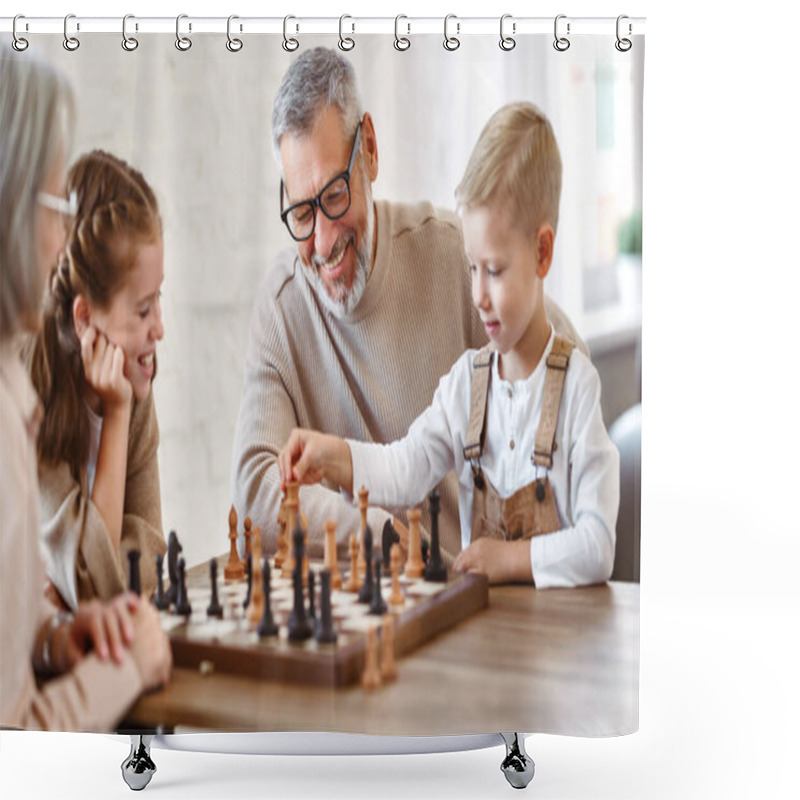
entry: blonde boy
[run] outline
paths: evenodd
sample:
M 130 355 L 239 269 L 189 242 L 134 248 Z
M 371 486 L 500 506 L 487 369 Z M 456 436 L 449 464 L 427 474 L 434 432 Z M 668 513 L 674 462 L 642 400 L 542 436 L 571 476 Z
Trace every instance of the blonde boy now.
M 450 469 L 458 473 L 462 550 L 454 564 L 455 570 L 485 572 L 491 582 L 532 581 L 538 588 L 584 585 L 608 580 L 613 567 L 619 488 L 618 454 L 605 431 L 600 410 L 600 380 L 589 360 L 567 340 L 557 336 L 544 311 L 544 282 L 552 263 L 561 185 L 561 161 L 552 128 L 545 116 L 531 103 L 513 103 L 496 111 L 481 133 L 456 193 L 472 280 L 472 297 L 491 342 L 483 351 L 468 350 L 440 382 L 430 406 L 416 419 L 403 439 L 387 445 L 361 443 L 299 429 L 294 430 L 279 456 L 282 479 L 312 483 L 327 478 L 351 494 L 353 487 L 366 486 L 374 504 L 401 506 L 418 504 Z

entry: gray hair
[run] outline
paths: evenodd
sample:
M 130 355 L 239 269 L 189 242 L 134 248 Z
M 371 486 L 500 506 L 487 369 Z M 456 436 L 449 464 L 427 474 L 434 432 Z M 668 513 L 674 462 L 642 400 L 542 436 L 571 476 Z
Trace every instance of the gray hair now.
M 70 86 L 54 66 L 39 55 L 28 52 L 23 56 L 4 53 L 0 58 L 0 235 L 0 337 L 2 341 L 29 326 L 41 307 L 45 278 L 39 264 L 36 204 L 38 193 L 46 183 L 61 152 L 67 158 L 74 121 L 74 100 Z
M 346 132 L 353 134 L 362 115 L 362 108 L 356 84 L 355 72 L 351 64 L 335 50 L 318 47 L 304 53 L 294 61 L 284 76 L 273 103 L 272 126 L 273 151 L 276 161 L 280 167 L 280 143 L 284 134 L 307 135 L 312 129 L 319 112 L 329 106 L 334 106 L 340 111 Z

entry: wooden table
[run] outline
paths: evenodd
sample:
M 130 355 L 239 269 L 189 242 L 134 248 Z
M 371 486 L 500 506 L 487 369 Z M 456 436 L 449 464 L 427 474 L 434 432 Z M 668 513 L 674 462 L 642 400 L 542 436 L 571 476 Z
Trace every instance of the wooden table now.
M 162 727 L 177 732 L 188 729 L 221 731 L 328 731 L 397 735 L 434 735 L 521 731 L 588 736 L 619 735 L 638 729 L 639 631 L 639 584 L 612 583 L 595 587 L 538 591 L 528 586 L 506 586 L 490 588 L 489 607 L 398 662 L 399 680 L 370 693 L 357 686 L 336 690 L 292 685 L 221 674 L 203 676 L 192 670 L 176 669 L 167 688 L 141 698 L 129 713 L 124 728 L 133 729 Z

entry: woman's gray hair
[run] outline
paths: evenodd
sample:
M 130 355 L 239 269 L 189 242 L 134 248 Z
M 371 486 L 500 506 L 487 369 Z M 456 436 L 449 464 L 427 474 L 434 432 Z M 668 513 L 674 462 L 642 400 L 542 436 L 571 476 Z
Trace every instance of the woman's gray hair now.
M 0 336 L 3 340 L 32 324 L 31 320 L 37 317 L 41 306 L 45 279 L 39 264 L 38 235 L 36 220 L 37 195 L 47 181 L 61 153 L 67 158 L 74 121 L 74 99 L 69 84 L 51 63 L 30 50 L 23 55 L 4 53 L 0 58 L 0 217 Z
M 319 112 L 329 106 L 335 106 L 341 113 L 346 134 L 353 134 L 363 113 L 356 83 L 355 72 L 351 64 L 335 50 L 318 47 L 304 53 L 294 61 L 284 76 L 273 103 L 272 126 L 273 153 L 280 167 L 280 142 L 284 134 L 303 135 L 310 133 Z

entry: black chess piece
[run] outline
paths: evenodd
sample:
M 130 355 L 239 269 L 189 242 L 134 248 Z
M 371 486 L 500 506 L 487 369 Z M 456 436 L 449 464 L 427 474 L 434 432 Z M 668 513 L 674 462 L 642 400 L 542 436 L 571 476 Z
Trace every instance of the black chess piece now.
M 337 639 L 337 634 L 333 624 L 331 598 L 331 575 L 330 570 L 325 569 L 320 574 L 321 587 L 320 596 L 320 616 L 316 625 L 315 638 L 317 642 L 322 644 L 335 643 Z
M 389 570 L 391 563 L 391 548 L 393 544 L 400 542 L 400 536 L 394 528 L 391 520 L 387 519 L 384 525 L 382 533 L 382 544 L 383 566 L 384 570 Z
M 293 534 L 295 562 L 295 567 L 292 573 L 294 596 L 293 609 L 289 617 L 288 626 L 288 636 L 291 641 L 302 641 L 311 637 L 313 632 L 306 613 L 302 575 L 302 567 L 304 551 L 304 534 L 298 524 Z
M 368 525 L 364 532 L 364 554 L 366 565 L 366 569 L 364 581 L 358 596 L 358 602 L 366 604 L 371 603 L 373 591 L 373 565 L 372 561 L 373 541 L 371 529 Z
M 374 581 L 373 590 L 370 608 L 368 613 L 372 615 L 381 615 L 387 612 L 388 608 L 386 603 L 382 597 L 381 574 L 381 556 L 376 556 L 374 560 Z
M 139 550 L 129 550 L 127 554 L 129 565 L 129 590 L 140 596 L 141 596 L 140 563 L 140 558 L 141 554 Z
M 188 598 L 188 595 L 185 583 L 185 560 L 181 557 L 178 561 L 177 567 L 178 575 L 178 585 L 177 598 L 175 606 L 175 614 L 181 616 L 190 616 L 192 612 L 192 608 Z
M 208 617 L 223 618 L 223 609 L 219 601 L 218 596 L 217 574 L 218 568 L 216 559 L 211 559 L 209 563 L 211 590 L 212 593 L 210 603 L 207 609 L 207 613 Z
M 163 581 L 163 554 L 159 553 L 155 557 L 156 561 L 157 589 L 153 601 L 156 608 L 163 611 L 169 608 L 170 602 L 164 590 Z
M 424 580 L 432 582 L 447 582 L 447 569 L 445 564 L 441 557 L 438 527 L 438 518 L 440 507 L 440 497 L 437 491 L 431 493 L 429 500 L 429 508 L 431 520 L 431 529 L 429 559 L 424 571 Z
M 252 559 L 252 554 L 248 552 L 246 560 L 247 593 L 243 603 L 243 608 L 247 609 L 250 603 L 252 592 L 252 580 L 253 576 Z
M 168 602 L 173 605 L 177 600 L 178 588 L 178 561 L 179 555 L 182 551 L 182 547 L 179 542 L 177 535 L 174 530 L 169 533 L 168 541 L 167 558 L 169 585 L 167 592 Z
M 309 596 L 308 605 L 308 615 L 311 621 L 312 627 L 316 621 L 315 596 L 315 573 L 310 568 L 308 571 L 308 592 Z
M 278 635 L 279 629 L 274 620 L 271 609 L 270 593 L 271 575 L 269 562 L 266 556 L 263 560 L 262 576 L 264 599 L 264 608 L 262 618 L 257 628 L 257 633 L 260 638 L 265 638 Z

